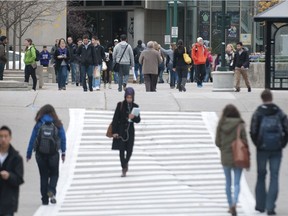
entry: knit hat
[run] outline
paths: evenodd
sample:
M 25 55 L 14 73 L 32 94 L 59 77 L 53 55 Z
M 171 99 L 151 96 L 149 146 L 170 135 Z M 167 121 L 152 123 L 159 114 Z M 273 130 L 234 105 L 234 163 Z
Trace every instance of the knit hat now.
M 132 100 L 134 101 L 135 96 L 135 92 L 133 88 L 131 87 L 127 87 L 125 91 L 124 99 L 126 99 L 126 97 L 130 95 L 131 97 L 132 95 Z
M 202 37 L 198 37 L 197 40 L 198 44 L 202 39 L 203 42 L 203 38 Z

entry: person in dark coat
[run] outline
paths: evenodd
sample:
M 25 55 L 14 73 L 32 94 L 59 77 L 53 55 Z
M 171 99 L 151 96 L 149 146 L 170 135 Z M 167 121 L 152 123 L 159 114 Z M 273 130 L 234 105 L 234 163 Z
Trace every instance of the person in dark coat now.
M 23 165 L 23 159 L 10 143 L 12 134 L 10 129 L 6 126 L 2 126 L 0 129 L 0 216 L 13 216 L 15 212 L 17 212 L 18 207 L 19 191 L 19 186 L 24 183 L 23 176 L 24 172 Z
M 138 108 L 139 106 L 134 103 L 135 93 L 133 88 L 129 87 L 125 91 L 124 101 L 118 103 L 114 114 L 112 125 L 113 139 L 112 150 L 119 150 L 122 170 L 122 174 L 121 177 L 125 177 L 128 170 L 128 164 L 130 159 L 132 155 L 134 143 L 135 135 L 134 123 L 139 123 L 141 120 L 140 115 L 136 116 L 132 115 L 131 112 L 133 108 Z M 126 156 L 124 155 L 126 151 Z

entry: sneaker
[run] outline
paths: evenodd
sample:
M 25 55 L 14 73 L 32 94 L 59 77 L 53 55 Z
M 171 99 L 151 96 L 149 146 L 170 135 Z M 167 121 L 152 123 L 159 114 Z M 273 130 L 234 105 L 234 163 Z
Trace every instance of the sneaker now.
M 276 215 L 276 213 L 273 209 L 272 211 L 267 211 L 267 215 Z
M 255 210 L 261 213 L 264 213 L 265 211 L 266 210 L 262 210 L 256 207 L 255 206 Z
M 62 90 L 66 90 L 66 87 L 63 87 Z
M 95 91 L 100 91 L 100 87 L 97 86 L 95 89 L 97 90 Z
M 108 87 L 110 89 L 112 89 L 111 84 L 109 84 Z
M 47 194 L 50 199 L 50 201 L 52 204 L 56 204 L 57 202 L 57 201 L 54 194 L 52 193 L 54 192 L 49 191 Z
M 127 84 L 125 82 L 123 85 L 123 89 L 126 90 L 126 88 Z
M 251 87 L 248 87 L 248 92 L 251 92 Z

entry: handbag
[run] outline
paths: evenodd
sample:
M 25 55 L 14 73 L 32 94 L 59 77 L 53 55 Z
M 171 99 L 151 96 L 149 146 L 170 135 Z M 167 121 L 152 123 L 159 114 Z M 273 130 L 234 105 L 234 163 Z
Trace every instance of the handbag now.
M 107 66 L 107 64 L 104 60 L 102 63 L 102 70 L 105 71 L 108 69 Z
M 94 69 L 93 73 L 93 77 L 96 79 L 98 79 L 101 75 L 101 73 L 98 66 L 97 65 Z
M 241 139 L 241 128 L 244 127 L 240 124 L 237 129 L 237 136 L 235 141 L 233 141 L 232 145 L 232 149 L 234 164 L 236 167 L 243 168 L 250 168 L 250 154 L 248 144 Z
M 122 54 L 118 63 L 117 62 L 114 64 L 113 71 L 115 72 L 119 72 L 120 67 L 120 63 L 128 46 L 128 44 L 127 44 Z
M 185 49 L 184 47 L 185 51 L 183 55 L 184 60 L 186 64 L 191 64 L 192 61 L 190 57 L 187 53 L 186 46 Z

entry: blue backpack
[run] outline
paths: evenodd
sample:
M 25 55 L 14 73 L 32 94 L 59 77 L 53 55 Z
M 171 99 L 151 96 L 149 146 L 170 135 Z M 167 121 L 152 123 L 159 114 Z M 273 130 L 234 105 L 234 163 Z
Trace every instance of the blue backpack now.
M 271 115 L 263 116 L 260 126 L 258 140 L 258 146 L 260 150 L 271 151 L 277 151 L 282 149 L 283 139 L 283 130 L 282 123 L 278 112 L 277 114 L 273 115 Z

